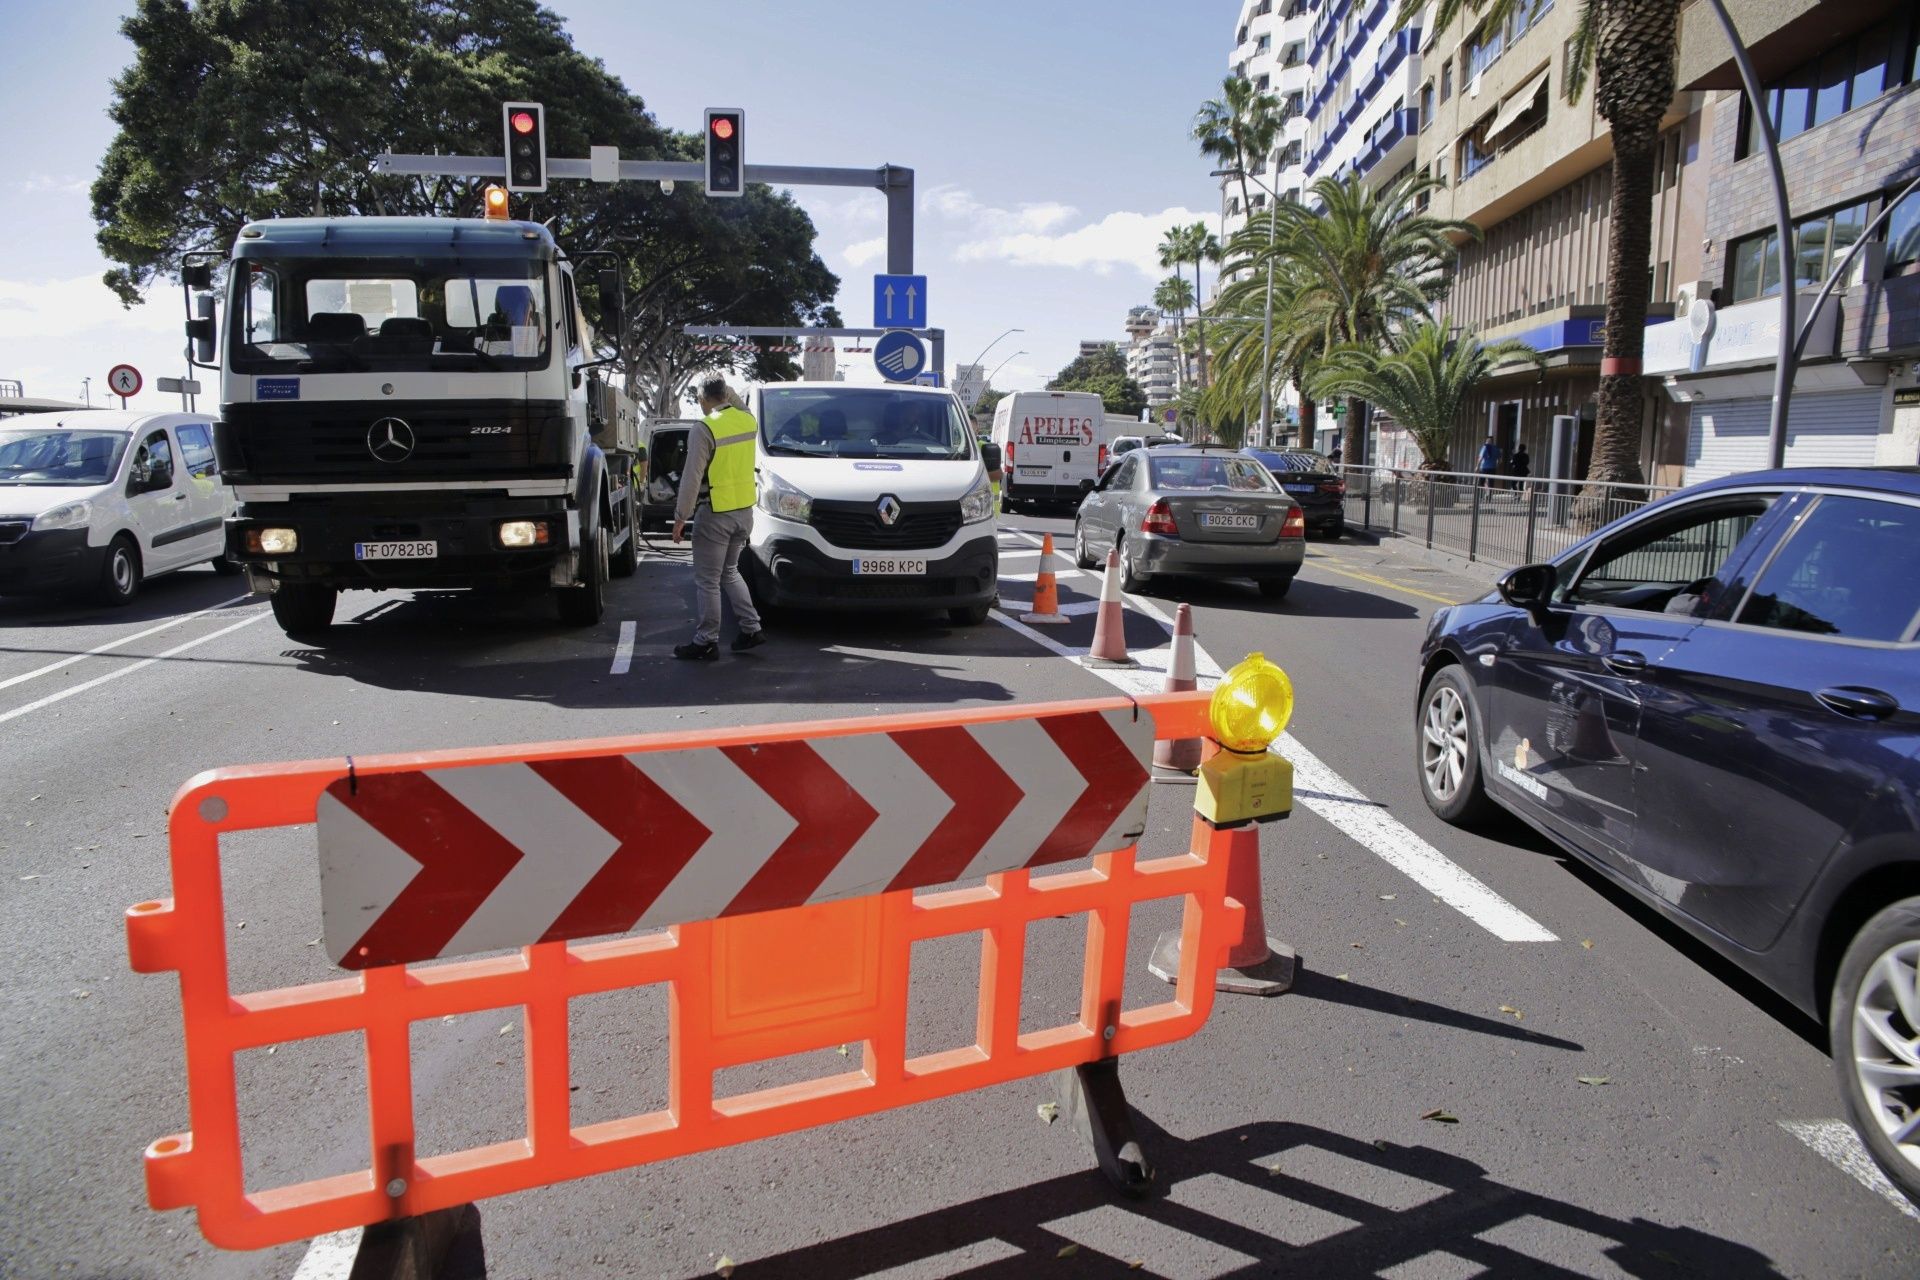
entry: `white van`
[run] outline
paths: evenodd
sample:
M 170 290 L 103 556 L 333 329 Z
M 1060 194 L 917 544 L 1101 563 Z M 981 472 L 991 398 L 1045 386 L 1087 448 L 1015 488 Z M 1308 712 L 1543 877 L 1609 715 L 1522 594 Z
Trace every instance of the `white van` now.
M 224 573 L 240 569 L 226 560 L 224 524 L 233 504 L 215 463 L 212 419 L 198 415 L 101 410 L 78 410 L 0 420 L 0 593 L 90 592 L 109 605 L 132 601 L 144 578 L 207 562 Z
M 1106 463 L 1107 446 L 1104 442 L 1106 413 L 1100 397 L 1090 392 L 1013 392 L 997 403 L 991 438 L 1003 451 L 1005 505 L 1010 509 L 1047 504 L 1074 506 L 1092 489 Z
M 916 386 L 797 382 L 759 386 L 749 406 L 760 427 L 757 451 L 758 507 L 742 568 L 757 601 L 768 605 L 836 609 L 946 609 L 957 625 L 983 623 L 997 594 L 998 556 L 993 497 L 966 412 L 951 391 Z

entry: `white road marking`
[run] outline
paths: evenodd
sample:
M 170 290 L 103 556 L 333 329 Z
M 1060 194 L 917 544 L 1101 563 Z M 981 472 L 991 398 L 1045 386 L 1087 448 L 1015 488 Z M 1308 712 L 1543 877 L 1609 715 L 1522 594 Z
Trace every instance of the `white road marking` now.
M 362 1229 L 355 1228 L 320 1236 L 314 1239 L 291 1280 L 348 1280 L 355 1260 L 362 1236 Z
M 90 657 L 105 653 L 137 640 L 150 636 L 251 598 L 250 594 L 242 594 L 209 607 L 174 618 L 142 631 L 131 634 L 26 673 L 0 681 L 0 691 L 67 667 Z
M 1802 1121 L 1779 1121 L 1780 1127 L 1867 1188 L 1881 1196 L 1905 1215 L 1920 1221 L 1920 1211 L 1889 1180 L 1874 1161 L 1863 1142 L 1851 1126 L 1841 1120 Z
M 4 723 L 135 672 L 218 638 L 270 616 L 270 611 L 263 610 L 224 628 L 182 644 L 154 656 L 104 674 L 33 702 L 0 714 L 0 723 Z
M 621 622 L 619 637 L 611 667 L 610 674 L 621 675 L 628 673 L 631 663 L 636 633 L 636 622 L 630 620 Z
M 1296 803 L 1324 819 L 1441 900 L 1506 942 L 1559 941 L 1556 935 L 1488 887 L 1338 775 L 1291 735 L 1283 735 L 1277 749 L 1295 764 Z M 1085 668 L 1131 696 L 1162 691 L 1170 662 L 1171 640 L 1166 646 L 1130 652 L 1137 664 L 1134 668 Z M 996 610 L 994 619 L 1059 656 L 1078 662 L 1088 650 L 1063 644 Z M 1210 654 L 1195 642 L 1196 679 L 1203 689 L 1218 681 L 1224 672 Z M 1156 620 L 1171 633 L 1173 622 L 1158 606 L 1134 596 L 1123 596 L 1123 603 Z

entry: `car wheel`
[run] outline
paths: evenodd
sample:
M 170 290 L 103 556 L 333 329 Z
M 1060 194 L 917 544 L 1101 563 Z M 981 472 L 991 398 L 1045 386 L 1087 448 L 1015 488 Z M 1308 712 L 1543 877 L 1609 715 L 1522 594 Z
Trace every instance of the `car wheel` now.
M 1095 568 L 1095 562 L 1088 548 L 1085 530 L 1083 522 L 1076 520 L 1074 538 L 1074 556 L 1076 567 L 1083 569 Z
M 243 573 L 245 566 L 241 563 L 230 559 L 223 554 L 212 559 L 209 563 L 215 573 L 224 576 L 233 576 Z
M 1263 579 L 1258 581 L 1257 585 L 1262 598 L 1273 600 L 1283 599 L 1288 595 L 1294 579 L 1290 576 L 1285 578 Z
M 1129 540 L 1123 535 L 1118 539 L 1120 580 L 1121 592 L 1132 594 L 1144 592 L 1148 586 L 1150 575 L 1145 574 L 1139 570 L 1132 554 Z
M 603 615 L 610 557 L 607 530 L 603 526 L 596 531 L 592 553 L 583 559 L 583 582 L 577 586 L 560 589 L 557 593 L 557 603 L 560 620 L 566 625 L 580 627 L 597 625 Z
M 138 548 L 132 537 L 124 533 L 117 536 L 110 545 L 95 593 L 103 603 L 118 607 L 130 603 L 138 593 L 142 575 Z
M 1343 537 L 1346 531 L 1344 519 L 1333 522 L 1327 529 L 1326 536 L 1329 540 L 1337 540 Z
M 626 503 L 626 525 L 628 532 L 626 543 L 619 551 L 613 554 L 610 560 L 611 577 L 622 578 L 630 577 L 637 571 L 639 530 L 637 515 L 637 506 L 630 489 Z
M 970 605 L 950 608 L 947 613 L 953 626 L 968 627 L 980 625 L 988 619 L 992 607 L 988 602 Z
M 1878 1165 L 1909 1199 L 1920 1205 L 1920 993 L 1920 897 L 1910 897 L 1889 906 L 1870 919 L 1848 946 L 1836 976 L 1828 1017 L 1831 1055 L 1851 1120 Z
M 1430 809 L 1445 821 L 1457 825 L 1469 825 L 1485 817 L 1490 805 L 1480 772 L 1481 729 L 1469 679 L 1458 666 L 1447 666 L 1436 672 L 1428 682 L 1420 700 L 1416 731 L 1418 761 L 1423 795 Z
M 325 632 L 332 623 L 338 596 L 337 588 L 306 583 L 281 583 L 270 597 L 271 608 L 276 620 L 286 634 L 295 637 Z

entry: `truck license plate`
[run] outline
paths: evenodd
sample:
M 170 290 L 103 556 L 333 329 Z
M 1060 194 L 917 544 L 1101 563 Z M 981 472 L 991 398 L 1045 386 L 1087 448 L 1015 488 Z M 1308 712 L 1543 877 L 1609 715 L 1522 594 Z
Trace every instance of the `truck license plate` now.
M 927 571 L 926 559 L 912 559 L 893 557 L 867 557 L 856 559 L 852 562 L 854 575 L 924 575 Z
M 355 543 L 355 560 L 375 561 L 437 558 L 437 541 L 383 541 Z
M 1259 517 L 1251 515 L 1201 514 L 1200 522 L 1204 527 L 1222 529 L 1257 529 L 1259 525 Z

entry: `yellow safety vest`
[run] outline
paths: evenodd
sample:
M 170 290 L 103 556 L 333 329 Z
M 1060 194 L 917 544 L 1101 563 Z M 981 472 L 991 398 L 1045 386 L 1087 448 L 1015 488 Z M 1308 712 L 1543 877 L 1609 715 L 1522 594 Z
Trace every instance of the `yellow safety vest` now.
M 757 497 L 754 472 L 757 425 L 752 416 L 741 409 L 726 407 L 707 417 L 705 421 L 714 438 L 714 452 L 707 469 L 710 509 L 717 513 L 752 507 Z

